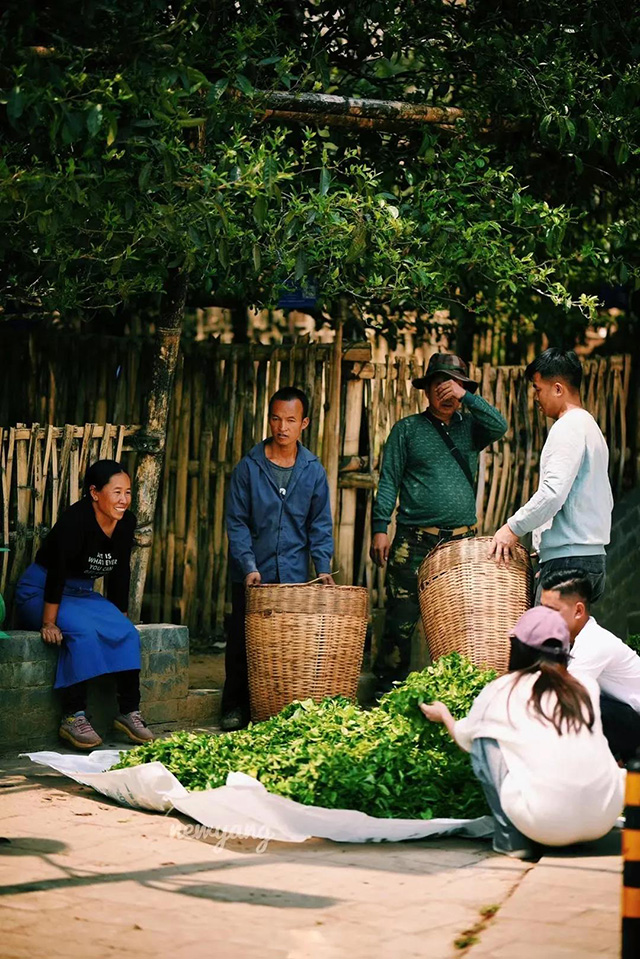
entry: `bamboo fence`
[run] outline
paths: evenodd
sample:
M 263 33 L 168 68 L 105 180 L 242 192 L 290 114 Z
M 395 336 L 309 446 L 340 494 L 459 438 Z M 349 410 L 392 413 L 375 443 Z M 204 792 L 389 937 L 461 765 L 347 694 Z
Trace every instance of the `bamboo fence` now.
M 229 590 L 224 506 L 230 473 L 243 454 L 266 435 L 268 398 L 281 384 L 303 387 L 310 397 L 311 419 L 304 441 L 327 467 L 334 505 L 337 581 L 369 587 L 372 609 L 384 607 L 384 574 L 370 562 L 371 508 L 385 439 L 397 419 L 424 410 L 425 394 L 412 388 L 410 379 L 423 373 L 423 364 L 409 357 L 389 357 L 384 364 L 372 363 L 368 345 L 311 344 L 277 347 L 205 343 L 180 355 L 176 377 L 143 606 L 145 622 L 182 622 L 203 642 L 222 635 Z M 10 600 L 12 588 L 62 507 L 75 501 L 86 465 L 102 455 L 123 455 L 130 472 L 135 475 L 137 427 L 129 424 L 141 421 L 146 385 L 144 343 L 129 344 L 129 353 L 118 343 L 95 353 L 96 367 L 80 363 L 73 387 L 62 371 L 71 367 L 68 354 L 31 355 L 30 409 L 54 416 L 73 408 L 91 420 L 80 426 L 17 426 L 0 429 L 0 545 L 9 544 L 12 553 L 0 555 L 0 588 Z M 549 426 L 535 408 L 523 368 L 483 366 L 470 371 L 480 383 L 481 394 L 502 412 L 510 426 L 505 437 L 480 454 L 477 497 L 480 532 L 491 533 L 537 488 L 539 456 Z M 627 355 L 584 362 L 584 403 L 596 418 L 609 443 L 612 487 L 619 493 L 634 437 L 627 424 L 631 362 Z M 97 425 L 97 410 L 117 426 Z

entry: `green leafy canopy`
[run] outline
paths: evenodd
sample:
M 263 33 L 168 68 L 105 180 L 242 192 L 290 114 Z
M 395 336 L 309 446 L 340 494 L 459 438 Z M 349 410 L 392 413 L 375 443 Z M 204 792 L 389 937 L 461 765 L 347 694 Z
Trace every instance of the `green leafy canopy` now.
M 244 4 L 195 0 L 169 4 L 156 0 L 38 3 L 8 3 L 1 20 L 0 297 L 8 301 L 74 311 L 108 307 L 163 288 L 172 269 L 187 272 L 192 287 L 267 305 L 304 278 L 313 279 L 325 304 L 345 293 L 356 301 L 381 301 L 432 309 L 458 302 L 475 311 L 531 307 L 592 315 L 598 282 L 635 279 L 638 211 L 635 185 L 639 84 L 636 51 L 640 36 L 635 16 L 618 33 L 615 7 L 598 1 L 577 12 L 558 2 L 521 3 L 506 13 L 499 3 L 348 3 L 339 9 L 322 2 Z M 460 108 L 464 115 L 451 131 L 425 126 L 393 132 L 297 124 L 274 126 L 263 121 L 270 89 L 406 100 Z

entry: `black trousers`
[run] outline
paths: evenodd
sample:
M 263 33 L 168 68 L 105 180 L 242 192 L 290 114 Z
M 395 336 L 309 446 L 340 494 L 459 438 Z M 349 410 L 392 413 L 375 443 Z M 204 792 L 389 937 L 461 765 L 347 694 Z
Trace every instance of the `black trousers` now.
M 240 709 L 245 719 L 250 717 L 250 702 L 249 693 L 245 625 L 245 615 L 246 609 L 245 588 L 243 583 L 232 583 L 232 610 L 226 644 L 225 657 L 225 681 L 223 691 L 221 707 L 222 715 L 234 709 Z
M 616 759 L 622 760 L 625 764 L 635 757 L 640 747 L 640 715 L 629 705 L 602 693 L 600 700 L 603 730 L 611 751 Z
M 120 713 L 125 714 L 139 709 L 140 701 L 140 688 L 139 683 L 140 669 L 117 672 L 113 674 L 115 678 L 118 702 Z M 87 681 L 60 689 L 63 711 L 66 716 L 86 709 L 87 695 Z

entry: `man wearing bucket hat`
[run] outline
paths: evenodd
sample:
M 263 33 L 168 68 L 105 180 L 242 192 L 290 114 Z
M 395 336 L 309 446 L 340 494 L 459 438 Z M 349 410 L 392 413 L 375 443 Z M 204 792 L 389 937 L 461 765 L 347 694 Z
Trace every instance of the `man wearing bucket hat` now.
M 572 677 L 567 668 L 570 655 L 570 633 L 565 621 L 556 610 L 538 606 L 523 613 L 511 632 L 509 672 L 487 685 L 475 700 L 467 717 L 455 721 L 445 703 L 422 704 L 421 710 L 428 720 L 442 723 L 460 747 L 471 754 L 471 766 L 481 784 L 494 819 L 494 850 L 518 859 L 538 858 L 535 844 L 558 846 L 598 839 L 613 827 L 624 803 L 623 770 L 619 769 L 603 734 L 597 682 L 590 677 Z
M 438 353 L 431 357 L 425 375 L 412 381 L 415 388 L 426 390 L 429 406 L 425 413 L 403 418 L 394 425 L 387 440 L 373 515 L 372 559 L 380 567 L 387 563 L 387 609 L 384 635 L 374 668 L 380 693 L 390 688 L 393 681 L 405 679 L 410 667 L 411 641 L 419 616 L 416 576 L 421 562 L 438 543 L 476 535 L 475 477 L 479 452 L 504 434 L 508 425 L 499 412 L 477 394 L 478 384 L 468 376 L 467 364 L 456 355 Z M 397 530 L 392 545 L 386 532 L 398 500 Z

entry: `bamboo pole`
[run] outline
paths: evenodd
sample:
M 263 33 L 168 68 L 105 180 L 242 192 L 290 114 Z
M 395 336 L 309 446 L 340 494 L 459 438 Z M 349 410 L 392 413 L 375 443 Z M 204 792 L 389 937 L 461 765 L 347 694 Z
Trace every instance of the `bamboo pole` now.
M 341 493 L 339 552 L 337 560 L 340 571 L 340 581 L 347 585 L 353 584 L 354 578 L 357 490 L 343 487 Z M 359 452 L 360 432 L 363 408 L 364 381 L 359 379 L 350 379 L 346 385 L 346 407 L 344 421 L 343 448 L 343 457 L 355 455 Z M 341 482 L 348 478 L 348 473 L 340 477 Z
M 198 534 L 199 498 L 198 494 L 200 478 L 199 474 L 189 478 L 189 510 L 184 558 L 184 570 L 182 584 L 182 594 L 181 621 L 189 626 L 191 633 L 195 632 L 195 623 L 198 613 L 196 590 L 198 571 Z M 194 452 L 200 452 L 200 441 L 202 434 L 202 416 L 204 379 L 196 368 L 191 382 L 193 399 L 192 418 L 192 429 L 194 441 Z
M 175 532 L 175 555 L 176 569 L 180 577 L 183 570 L 184 562 L 188 501 L 188 470 L 190 435 L 192 385 L 191 368 L 185 367 L 183 382 L 182 401 L 180 412 L 178 432 L 179 440 L 177 451 L 177 461 L 174 528 Z
M 326 470 L 328 478 L 334 526 L 334 538 L 338 539 L 339 530 L 336 525 L 338 514 L 338 490 L 339 436 L 342 354 L 343 325 L 348 315 L 348 303 L 345 297 L 341 297 L 336 325 L 334 345 L 331 367 L 331 376 L 328 399 L 325 403 L 325 416 L 322 447 L 322 462 Z
M 211 494 L 211 472 L 210 468 L 213 445 L 212 405 L 205 401 L 203 427 L 200 439 L 199 458 L 201 467 L 198 495 L 198 526 L 199 530 L 198 549 L 199 564 L 198 573 L 198 594 L 201 599 L 201 605 L 198 616 L 198 627 L 208 638 L 211 631 L 212 612 L 211 607 L 211 594 L 213 570 L 213 543 L 209 521 L 209 514 Z M 206 381 L 203 374 L 202 381 L 203 399 L 206 391 Z
M 214 567 L 214 580 L 216 584 L 215 621 L 215 629 L 217 636 L 222 634 L 224 622 L 224 599 L 226 592 L 226 535 L 224 529 L 225 477 L 224 467 L 227 460 L 227 449 L 230 426 L 228 418 L 222 415 L 218 427 L 217 459 L 218 467 L 215 486 L 213 528 L 212 533 L 215 546 Z M 232 402 L 234 378 L 234 368 L 231 360 L 225 360 L 223 394 L 223 407 L 229 408 Z
M 46 480 L 46 474 L 43 475 L 42 448 L 42 441 L 37 430 L 34 439 L 34 450 L 32 462 L 31 482 L 33 493 L 33 535 L 30 558 L 33 563 L 40 544 L 40 532 L 43 519 L 44 499 Z
M 24 556 L 26 549 L 27 532 L 29 517 L 30 493 L 28 485 L 28 450 L 26 440 L 21 440 L 16 445 L 16 458 L 17 502 L 14 555 L 10 580 L 10 586 L 14 586 L 19 572 L 24 564 Z M 18 428 L 25 424 L 17 424 Z
M 15 445 L 15 428 L 10 428 L 5 431 L 5 449 L 3 453 L 2 472 L 3 516 L 3 545 L 9 547 L 11 490 Z M 2 557 L 2 575 L 0 581 L 0 592 L 5 594 L 8 575 L 8 554 L 4 553 Z

